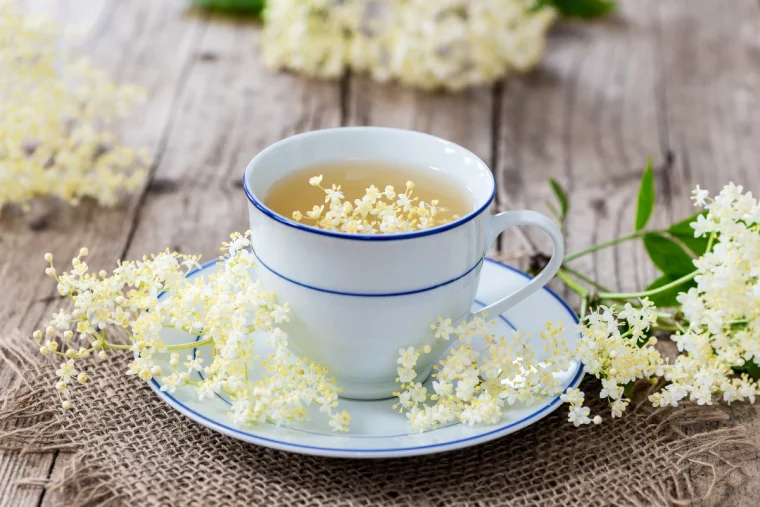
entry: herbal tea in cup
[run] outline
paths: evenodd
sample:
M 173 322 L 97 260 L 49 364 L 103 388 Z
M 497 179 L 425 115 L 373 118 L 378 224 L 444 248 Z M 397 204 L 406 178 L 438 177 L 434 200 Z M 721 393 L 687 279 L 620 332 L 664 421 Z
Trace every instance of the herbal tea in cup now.
M 474 208 L 470 197 L 451 180 L 429 168 L 413 167 L 370 161 L 336 161 L 310 166 L 285 177 L 274 185 L 264 198 L 264 205 L 284 217 L 291 217 L 300 222 L 325 229 L 345 232 L 368 233 L 406 232 L 431 228 L 448 223 L 470 213 Z M 390 222 L 381 220 L 392 210 L 403 220 Z
M 326 367 L 336 379 L 344 397 L 360 399 L 390 398 L 397 387 L 399 349 L 413 345 L 417 350 L 430 346 L 434 351 L 417 364 L 416 379 L 422 383 L 430 374 L 435 352 L 443 352 L 449 342 L 435 339 L 430 326 L 440 318 L 456 321 L 470 319 L 484 257 L 502 231 L 511 226 L 534 225 L 546 231 L 553 242 L 553 256 L 545 269 L 535 278 L 495 302 L 476 314 L 494 318 L 541 288 L 558 270 L 564 250 L 562 235 L 555 223 L 538 212 L 519 210 L 492 215 L 488 211 L 495 193 L 495 181 L 488 166 L 470 151 L 442 139 L 417 132 L 373 127 L 350 127 L 309 132 L 280 141 L 258 154 L 246 168 L 243 183 L 248 198 L 252 248 L 257 259 L 256 276 L 291 308 L 291 321 L 282 324 L 293 352 Z M 446 208 L 445 212 L 436 211 L 434 223 L 422 223 L 424 217 L 432 215 L 431 205 Z M 373 202 L 364 216 L 358 208 L 368 194 Z

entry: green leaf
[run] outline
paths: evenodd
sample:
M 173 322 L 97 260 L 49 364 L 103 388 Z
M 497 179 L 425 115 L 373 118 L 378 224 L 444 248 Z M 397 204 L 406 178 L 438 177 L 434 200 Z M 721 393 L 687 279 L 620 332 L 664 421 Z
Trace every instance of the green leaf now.
M 707 235 L 697 238 L 694 237 L 694 229 L 689 225 L 696 221 L 698 216 L 708 213 L 704 211 L 695 214 L 673 225 L 666 231 L 677 238 L 687 246 L 695 255 L 700 256 L 706 252 L 709 240 Z
M 754 358 L 746 362 L 742 367 L 735 367 L 733 371 L 742 372 L 746 372 L 752 379 L 756 380 L 760 380 L 760 367 L 755 361 L 756 357 L 752 357 Z
M 558 181 L 553 178 L 549 178 L 548 180 L 553 192 L 557 198 L 560 206 L 560 210 L 559 217 L 562 221 L 565 218 L 569 209 L 569 204 L 567 194 Z
M 643 242 L 646 250 L 651 260 L 660 271 L 665 274 L 673 275 L 677 278 L 687 275 L 695 270 L 692 257 L 676 242 L 658 233 L 649 233 L 643 236 Z
M 648 297 L 657 307 L 662 308 L 679 306 L 676 298 L 679 293 L 686 292 L 691 288 L 696 287 L 696 283 L 693 279 L 689 281 L 651 296 Z M 680 277 L 666 274 L 657 279 L 647 287 L 647 291 L 659 288 L 675 281 Z
M 635 230 L 639 231 L 646 226 L 652 214 L 654 207 L 655 191 L 654 187 L 652 163 L 651 158 L 648 161 L 647 166 L 642 176 L 641 182 L 638 195 L 637 207 L 635 223 Z
M 574 18 L 589 19 L 598 18 L 610 14 L 616 10 L 617 6 L 617 2 L 610 0 L 539 0 L 536 7 L 549 6 L 556 8 L 563 17 Z

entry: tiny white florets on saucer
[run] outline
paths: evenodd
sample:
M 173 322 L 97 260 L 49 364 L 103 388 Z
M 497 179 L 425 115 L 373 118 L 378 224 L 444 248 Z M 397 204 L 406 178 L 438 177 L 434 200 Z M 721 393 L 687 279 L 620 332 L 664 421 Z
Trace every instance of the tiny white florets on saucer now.
M 96 351 L 101 360 L 107 359 L 106 349 L 121 349 L 137 354 L 125 373 L 147 381 L 160 378 L 160 390 L 169 393 L 185 387 L 192 388 L 201 402 L 222 394 L 231 400 L 231 418 L 238 424 L 272 423 L 283 424 L 307 418 L 309 405 L 313 403 L 330 416 L 330 427 L 337 431 L 347 431 L 350 418 L 347 412 L 336 411 L 339 390 L 324 368 L 292 355 L 287 348 L 287 334 L 277 326 L 289 321 L 289 306 L 278 302 L 275 294 L 264 289 L 249 273 L 254 261 L 250 251 L 250 234 L 235 233 L 223 245 L 224 261 L 215 274 L 187 279 L 186 274 L 199 266 L 200 257 L 165 252 L 134 262 L 119 262 L 112 275 L 105 273 L 89 274 L 87 264 L 81 259 L 89 254 L 85 247 L 72 262 L 72 271 L 59 274 L 52 270 L 47 271 L 58 282 L 59 292 L 70 298 L 74 309 L 55 312 L 45 333 L 37 331 L 32 334 L 42 354 L 64 357 L 57 371 L 56 389 L 64 408 L 71 408 L 70 394 L 72 379 L 84 384 L 89 377 L 76 369 L 76 361 Z M 265 333 L 274 352 L 262 359 L 256 352 L 256 341 L 251 336 L 255 332 Z M 168 327 L 187 334 L 188 343 L 167 346 L 161 332 Z M 116 328 L 128 336 L 129 344 L 122 345 L 107 341 L 107 333 Z M 166 372 L 155 360 L 167 356 L 170 371 Z M 63 351 L 51 337 L 60 332 L 64 340 Z M 197 351 L 206 348 L 210 349 L 210 360 L 204 360 Z M 53 256 L 47 253 L 44 258 L 52 268 Z
M 452 347 L 447 357 L 433 366 L 432 393 L 419 383 L 414 383 L 414 369 L 421 354 L 412 347 L 400 349 L 398 361 L 406 375 L 399 376 L 401 390 L 393 394 L 399 398 L 394 408 L 406 413 L 412 427 L 422 432 L 441 425 L 458 421 L 469 425 L 498 423 L 509 406 L 519 402 L 529 405 L 546 397 L 558 395 L 562 388 L 554 374 L 568 369 L 570 354 L 563 336 L 565 328 L 548 323 L 541 335 L 551 352 L 548 359 L 538 362 L 526 341 L 530 336 L 523 332 L 515 332 L 510 339 L 490 335 L 485 320 L 479 317 L 454 327 L 450 319 L 440 319 L 430 326 L 436 339 L 448 340 L 450 335 L 456 336 L 459 343 Z M 483 351 L 474 350 L 472 344 L 475 337 L 481 337 L 486 345 Z M 432 353 L 432 347 L 427 346 L 422 349 L 424 354 Z

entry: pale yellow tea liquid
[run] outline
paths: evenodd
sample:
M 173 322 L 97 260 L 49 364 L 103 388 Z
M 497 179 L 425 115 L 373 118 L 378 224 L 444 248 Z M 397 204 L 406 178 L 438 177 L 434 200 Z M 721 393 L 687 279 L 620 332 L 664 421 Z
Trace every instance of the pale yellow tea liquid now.
M 427 205 L 433 200 L 438 200 L 438 206 L 446 208 L 444 212 L 439 212 L 435 219 L 451 221 L 468 214 L 475 209 L 468 194 L 457 186 L 456 182 L 430 169 L 367 161 L 338 161 L 312 165 L 289 175 L 274 184 L 264 199 L 264 204 L 279 215 L 291 218 L 294 211 L 305 212 L 311 210 L 313 205 L 325 205 L 325 194 L 322 189 L 310 185 L 309 179 L 314 176 L 323 175 L 321 186 L 325 188 L 331 188 L 333 184 L 340 185 L 345 199 L 352 203 L 365 195 L 366 189 L 373 185 L 382 192 L 387 185 L 392 185 L 397 195 L 406 191 L 406 181 L 414 181 L 414 186 L 412 196 L 417 198 L 416 204 L 423 200 Z

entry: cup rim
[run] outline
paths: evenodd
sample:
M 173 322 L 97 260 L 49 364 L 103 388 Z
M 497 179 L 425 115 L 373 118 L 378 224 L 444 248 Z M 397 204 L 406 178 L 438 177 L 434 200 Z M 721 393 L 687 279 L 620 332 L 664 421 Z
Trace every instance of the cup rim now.
M 496 182 L 491 168 L 481 158 L 462 146 L 437 136 L 413 130 L 381 127 L 354 126 L 356 127 L 339 127 L 314 130 L 287 137 L 269 146 L 257 154 L 249 163 L 243 173 L 242 182 L 243 188 L 249 202 L 266 216 L 282 224 L 292 228 L 313 234 L 341 239 L 356 241 L 393 241 L 413 239 L 442 233 L 458 227 L 472 220 L 489 207 L 494 200 L 496 191 Z M 246 177 L 254 162 L 261 156 L 278 148 L 281 144 L 302 138 L 332 131 L 394 131 L 426 137 L 452 145 L 466 152 L 489 169 L 488 173 L 490 177 L 491 187 L 491 193 L 483 205 L 459 219 L 450 223 L 429 229 L 419 231 L 385 234 L 352 234 L 341 232 L 325 230 L 300 223 L 278 214 L 267 207 L 255 197 L 249 188 Z

